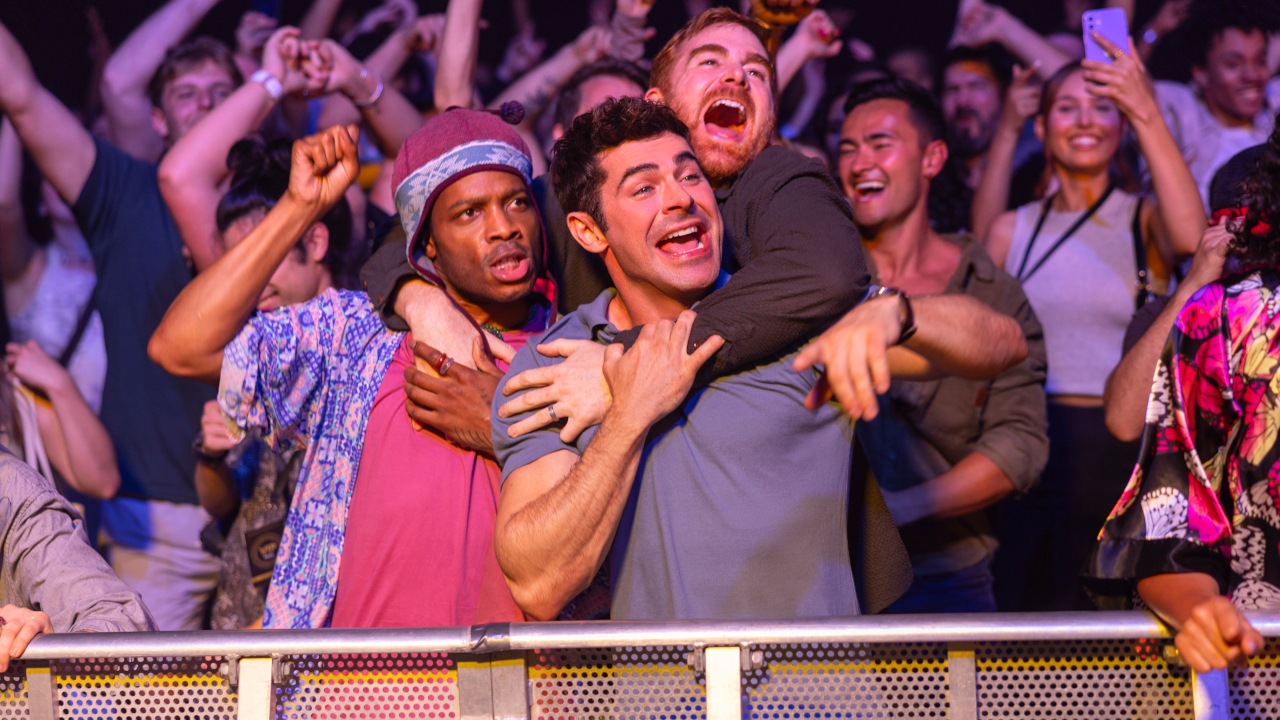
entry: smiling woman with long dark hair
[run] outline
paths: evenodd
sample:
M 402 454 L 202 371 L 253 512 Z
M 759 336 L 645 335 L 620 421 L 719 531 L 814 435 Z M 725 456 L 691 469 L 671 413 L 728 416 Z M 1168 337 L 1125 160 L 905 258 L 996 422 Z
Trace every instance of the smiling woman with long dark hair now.
M 1193 252 L 1207 223 L 1198 191 L 1158 109 L 1146 72 L 1139 59 L 1110 45 L 1113 63 L 1086 61 L 1064 65 L 1046 83 L 1034 129 L 1045 145 L 1047 198 L 999 216 L 984 241 L 994 260 L 1020 281 L 1044 329 L 1049 364 L 1047 381 L 1050 458 L 1040 485 L 1020 501 L 1008 504 L 1004 519 L 1002 556 L 996 559 L 1002 609 L 1038 610 L 1083 608 L 1090 605 L 1076 578 L 1113 499 L 1123 486 L 1138 450 L 1137 443 L 1122 443 L 1107 432 L 1102 399 L 1106 378 L 1120 360 L 1123 336 L 1132 315 L 1153 292 L 1152 265 L 1170 267 L 1177 255 Z M 1134 174 L 1121 157 L 1122 138 L 1131 129 L 1150 172 L 1154 198 L 1138 193 Z

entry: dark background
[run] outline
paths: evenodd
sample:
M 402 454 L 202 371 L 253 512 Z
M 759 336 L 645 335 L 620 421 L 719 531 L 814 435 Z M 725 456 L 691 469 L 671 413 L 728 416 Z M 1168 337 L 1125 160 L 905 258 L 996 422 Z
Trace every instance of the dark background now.
M 0 0 L 0 20 L 13 31 L 28 53 L 42 82 L 72 108 L 85 106 L 92 66 L 88 51 L 89 35 L 86 8 L 94 4 L 102 18 L 104 29 L 113 47 L 154 10 L 164 4 L 163 0 Z M 824 0 L 820 8 L 853 10 L 853 22 L 848 32 L 872 45 L 880 58 L 904 45 L 915 44 L 942 54 L 952 27 L 958 0 Z M 530 0 L 540 36 L 548 41 L 547 55 L 587 27 L 586 0 Z M 488 0 L 484 12 L 491 26 L 482 36 L 482 53 L 491 64 L 499 61 L 511 32 L 509 0 Z M 1039 32 L 1052 32 L 1062 25 L 1062 4 L 1056 0 L 1000 0 L 1003 4 Z M 250 7 L 250 0 L 222 0 L 196 29 L 196 34 L 209 34 L 231 43 L 240 15 Z M 658 0 L 649 20 L 660 32 L 652 47 L 657 47 L 685 20 L 682 0 Z M 284 21 L 297 22 L 309 4 L 309 0 L 284 0 Z M 360 13 L 378 4 L 378 0 L 347 0 L 342 11 Z M 1158 6 L 1160 0 L 1139 0 L 1138 21 L 1143 22 Z M 422 13 L 442 12 L 447 0 L 417 0 Z

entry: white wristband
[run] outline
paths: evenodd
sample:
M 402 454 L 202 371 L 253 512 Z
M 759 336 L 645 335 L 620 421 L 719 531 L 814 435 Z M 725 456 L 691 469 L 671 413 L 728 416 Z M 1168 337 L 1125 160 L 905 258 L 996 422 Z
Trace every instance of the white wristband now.
M 273 75 L 265 69 L 260 69 L 251 76 L 250 80 L 260 83 L 267 91 L 273 100 L 279 100 L 283 92 L 283 88 L 279 80 Z

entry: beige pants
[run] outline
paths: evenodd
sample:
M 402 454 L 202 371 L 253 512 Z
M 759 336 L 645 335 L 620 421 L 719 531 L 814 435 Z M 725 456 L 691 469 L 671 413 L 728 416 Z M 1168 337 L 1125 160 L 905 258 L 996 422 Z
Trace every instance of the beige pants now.
M 141 596 L 161 631 L 187 631 L 200 629 L 206 606 L 216 586 L 220 569 L 219 559 L 200 548 L 199 534 L 210 517 L 201 507 L 164 501 L 118 498 L 103 504 L 114 506 L 109 510 L 104 507 L 104 528 L 110 537 L 109 558 L 111 565 L 121 579 Z

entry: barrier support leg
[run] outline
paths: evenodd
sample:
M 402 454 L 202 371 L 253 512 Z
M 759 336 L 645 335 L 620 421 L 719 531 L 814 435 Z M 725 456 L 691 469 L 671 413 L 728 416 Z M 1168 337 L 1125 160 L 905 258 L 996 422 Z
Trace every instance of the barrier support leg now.
M 741 647 L 717 647 L 705 649 L 705 666 L 707 709 L 707 720 L 742 720 L 742 712 Z
M 56 720 L 58 716 L 55 697 L 55 691 L 51 669 L 48 665 L 40 666 L 33 666 L 29 664 L 26 670 L 27 690 L 27 700 L 30 720 Z
M 523 651 L 493 653 L 491 664 L 491 677 L 493 716 L 495 720 L 529 720 L 530 712 L 528 677 Z
M 1204 674 L 1192 672 L 1193 707 L 1196 720 L 1230 720 L 1228 697 L 1229 693 L 1229 679 L 1227 670 L 1215 670 Z
M 458 682 L 459 706 L 461 720 L 492 720 L 495 716 L 490 655 L 472 655 L 465 660 L 460 659 L 456 662 Z
M 953 642 L 948 644 L 948 679 L 950 703 L 950 717 L 954 720 L 978 720 L 978 705 L 976 687 L 976 660 L 973 642 Z
M 238 720 L 269 720 L 272 716 L 272 698 L 273 658 L 244 658 L 239 660 L 238 709 Z

